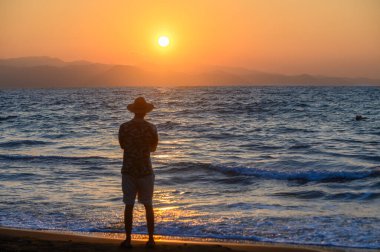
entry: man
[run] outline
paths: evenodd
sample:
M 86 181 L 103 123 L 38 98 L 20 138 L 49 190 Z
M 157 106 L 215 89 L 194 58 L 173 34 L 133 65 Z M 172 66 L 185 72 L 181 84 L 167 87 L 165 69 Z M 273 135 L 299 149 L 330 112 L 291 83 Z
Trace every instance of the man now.
M 153 235 L 154 231 L 154 214 L 152 202 L 155 175 L 153 171 L 150 156 L 150 152 L 155 152 L 158 142 L 158 136 L 156 127 L 152 124 L 143 119 L 146 114 L 153 110 L 153 104 L 147 103 L 143 97 L 137 97 L 133 103 L 128 105 L 127 109 L 131 112 L 135 114 L 133 119 L 120 125 L 119 133 L 119 143 L 124 152 L 123 156 L 122 177 L 123 201 L 125 204 L 125 210 L 124 215 L 126 238 L 122 243 L 120 247 L 127 248 L 132 248 L 131 241 L 131 235 L 134 203 L 135 203 L 136 193 L 138 196 L 138 201 L 144 205 L 146 213 L 147 226 L 149 237 L 146 247 L 153 248 L 155 244 Z

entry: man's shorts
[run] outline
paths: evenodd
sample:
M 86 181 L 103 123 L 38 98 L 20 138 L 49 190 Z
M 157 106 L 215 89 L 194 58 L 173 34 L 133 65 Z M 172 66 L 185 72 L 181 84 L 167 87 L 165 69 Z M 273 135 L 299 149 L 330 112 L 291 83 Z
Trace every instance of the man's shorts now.
M 138 197 L 138 202 L 147 205 L 152 205 L 152 202 L 154 186 L 155 175 L 153 174 L 138 178 L 133 177 L 127 174 L 122 174 L 122 182 L 123 198 L 123 202 L 127 205 L 134 205 L 137 193 Z

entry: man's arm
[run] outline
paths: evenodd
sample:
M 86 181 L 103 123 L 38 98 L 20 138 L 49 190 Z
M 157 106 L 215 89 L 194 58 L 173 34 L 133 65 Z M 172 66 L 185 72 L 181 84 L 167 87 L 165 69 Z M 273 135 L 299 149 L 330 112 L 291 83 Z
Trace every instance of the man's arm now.
M 123 149 L 125 149 L 126 144 L 125 141 L 124 133 L 122 129 L 122 126 L 120 126 L 118 136 L 120 147 Z
M 151 144 L 150 149 L 151 152 L 155 152 L 158 144 L 158 136 L 157 129 L 154 125 L 153 128 L 153 133 L 152 140 Z

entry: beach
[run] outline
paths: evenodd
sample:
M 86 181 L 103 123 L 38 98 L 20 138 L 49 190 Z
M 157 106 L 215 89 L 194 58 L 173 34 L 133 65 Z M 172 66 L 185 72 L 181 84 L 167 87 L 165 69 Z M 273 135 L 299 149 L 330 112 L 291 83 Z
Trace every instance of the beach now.
M 58 232 L 59 231 L 41 231 L 20 229 L 6 228 L 0 227 L 0 251 L 84 251 L 120 251 L 119 245 L 123 238 L 103 238 L 87 234 Z M 238 243 L 199 241 L 157 239 L 156 246 L 153 250 L 157 252 L 175 251 L 194 252 L 210 251 L 214 252 L 231 251 L 248 251 L 277 252 L 296 252 L 337 251 L 345 251 L 349 252 L 354 251 L 372 251 L 367 249 L 330 248 L 315 246 L 282 244 L 260 243 Z M 152 251 L 152 249 L 145 249 L 145 241 L 140 239 L 134 239 L 132 243 L 134 247 L 128 251 Z

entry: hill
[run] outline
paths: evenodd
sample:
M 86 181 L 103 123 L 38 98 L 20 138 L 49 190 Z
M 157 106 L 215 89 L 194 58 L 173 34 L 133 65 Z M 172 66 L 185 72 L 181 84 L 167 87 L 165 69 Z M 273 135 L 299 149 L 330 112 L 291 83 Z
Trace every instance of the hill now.
M 0 88 L 6 88 L 13 87 L 17 88 L 40 87 L 96 87 L 137 86 L 154 86 L 173 85 L 177 86 L 190 85 L 316 85 L 320 86 L 325 85 L 380 85 L 380 80 L 364 78 L 354 78 L 336 77 L 316 76 L 307 74 L 293 75 L 286 75 L 273 73 L 269 73 L 246 69 L 239 68 L 219 67 L 211 67 L 205 68 L 196 72 L 181 72 L 145 69 L 141 67 L 126 65 L 114 65 L 94 63 L 83 61 L 66 62 L 56 58 L 46 57 L 26 57 L 24 58 L 0 59 Z

